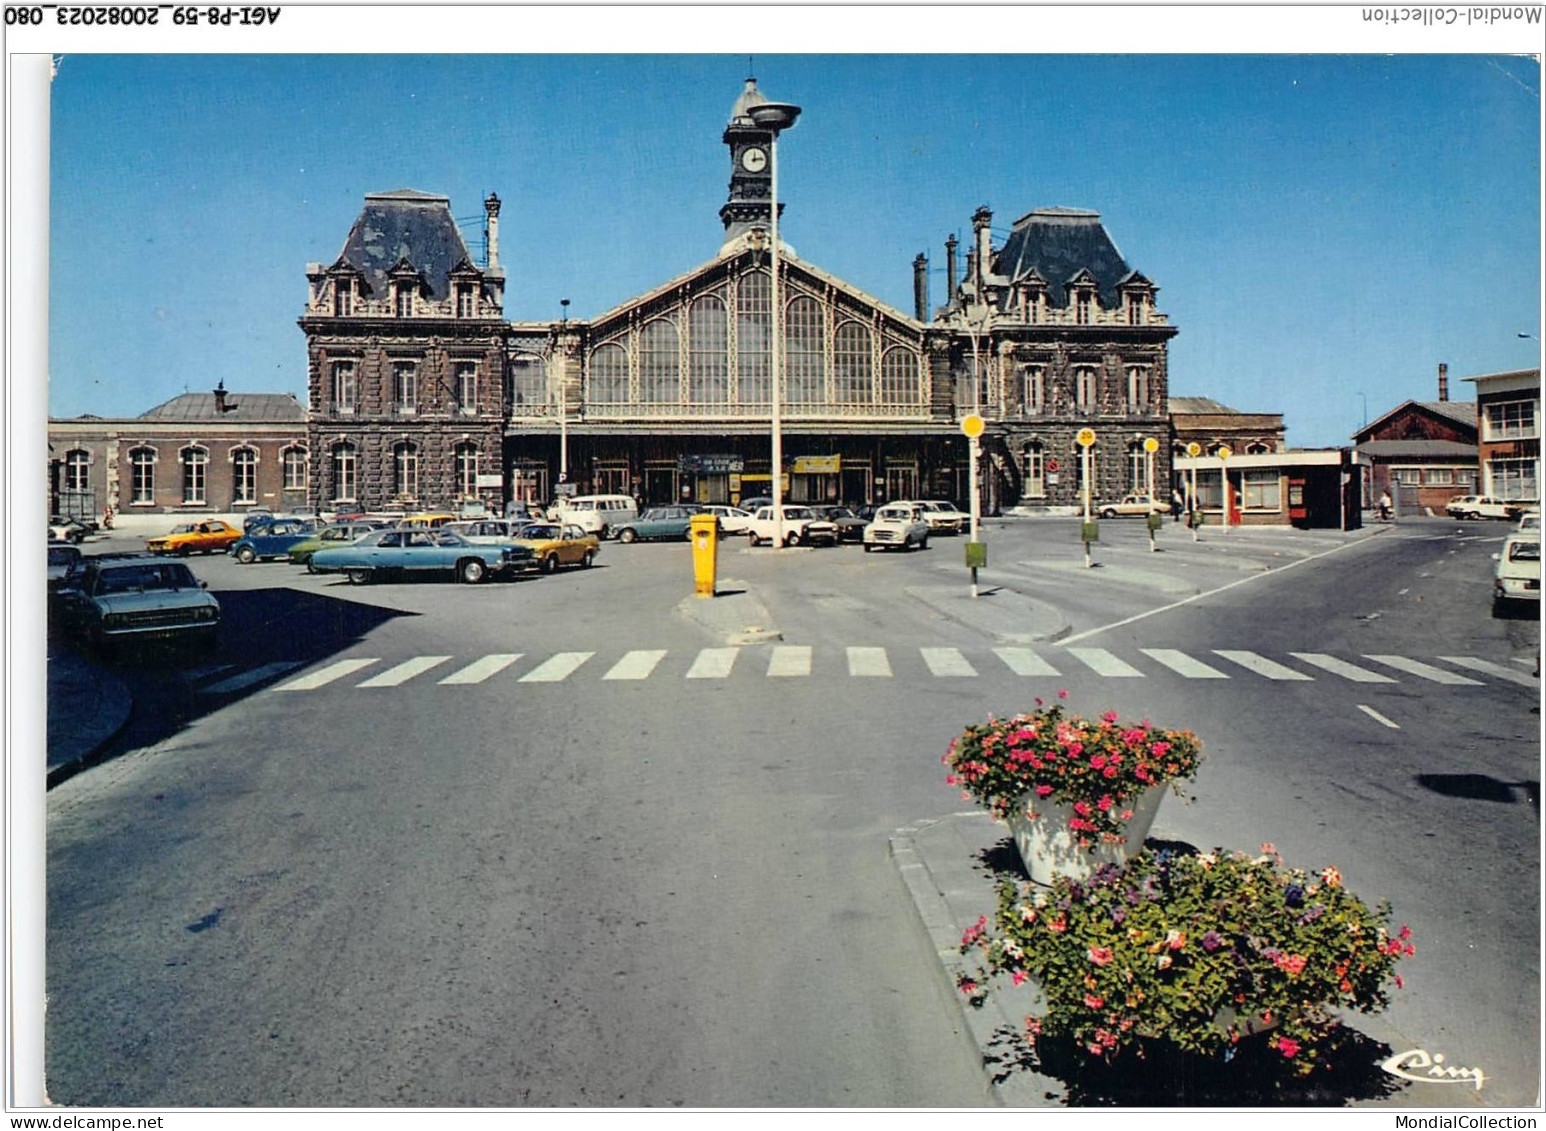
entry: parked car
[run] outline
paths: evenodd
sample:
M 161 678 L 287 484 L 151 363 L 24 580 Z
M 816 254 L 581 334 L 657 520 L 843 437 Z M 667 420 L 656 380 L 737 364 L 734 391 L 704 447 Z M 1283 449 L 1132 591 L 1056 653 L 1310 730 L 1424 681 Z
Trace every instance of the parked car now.
M 878 549 L 893 549 L 910 550 L 915 546 L 920 549 L 927 549 L 930 528 L 921 508 L 912 503 L 892 503 L 878 508 L 872 521 L 863 528 L 862 537 L 863 548 L 868 553 Z
M 421 512 L 404 515 L 397 523 L 399 527 L 407 529 L 437 529 L 456 521 L 457 516 L 449 512 L 436 511 L 432 512 Z
M 1127 494 L 1119 502 L 1099 504 L 1095 509 L 1099 517 L 1108 519 L 1122 517 L 1146 516 L 1150 514 L 1168 514 L 1171 510 L 1170 503 L 1157 497 L 1142 493 Z
M 286 518 L 258 524 L 246 531 L 239 540 L 231 545 L 229 552 L 239 563 L 250 564 L 263 558 L 288 558 L 291 547 L 316 535 L 315 527 L 310 521 L 293 518 Z
M 742 499 L 738 505 L 740 509 L 752 514 L 763 507 L 772 505 L 772 497 L 764 496 L 756 496 Z
M 547 516 L 552 520 L 562 523 L 573 523 L 603 539 L 620 533 L 622 529 L 640 518 L 637 504 L 631 496 L 618 495 L 560 496 Z
M 317 550 L 331 546 L 351 543 L 364 535 L 382 528 L 382 524 L 373 520 L 357 519 L 350 521 L 333 523 L 312 532 L 310 536 L 291 546 L 288 552 L 289 561 L 293 564 L 310 566 L 312 556 Z
M 781 522 L 776 524 L 774 508 L 770 505 L 759 508 L 754 514 L 746 530 L 751 546 L 774 542 L 777 535 L 775 526 L 781 526 L 784 545 L 808 544 L 813 545 L 822 544 L 836 546 L 838 539 L 838 528 L 834 523 L 820 518 L 808 507 L 803 505 L 785 505 L 780 508 Z
M 1541 577 L 1541 538 L 1538 530 L 1527 533 L 1513 533 L 1506 537 L 1501 552 L 1493 556 L 1496 563 L 1494 573 L 1494 604 L 1506 601 L 1540 601 Z
M 532 548 L 512 543 L 501 545 L 477 545 L 450 530 L 388 528 L 372 532 L 349 544 L 315 550 L 309 563 L 313 573 L 343 572 L 352 584 L 364 584 L 382 576 L 446 573 L 465 583 L 477 584 L 492 576 L 506 576 L 538 568 Z
M 688 538 L 691 516 L 697 512 L 697 507 L 686 505 L 670 505 L 648 508 L 641 516 L 627 520 L 615 530 L 618 541 L 625 543 L 644 540 L 684 540 Z
M 511 500 L 504 503 L 504 518 L 525 521 L 543 521 L 546 517 L 545 512 L 534 504 L 517 500 Z
M 527 523 L 519 531 L 516 538 L 520 544 L 530 547 L 535 554 L 541 572 L 551 574 L 560 566 L 578 565 L 587 569 L 591 567 L 599 550 L 599 537 L 586 532 L 575 523 Z
M 1465 495 L 1451 499 L 1446 505 L 1445 510 L 1450 517 L 1461 519 L 1514 519 L 1530 505 L 1522 501 L 1506 500 L 1497 497 L 1482 495 Z
M 100 648 L 125 639 L 190 639 L 206 645 L 213 645 L 220 618 L 220 605 L 183 562 L 163 562 L 142 554 L 111 554 L 86 558 L 81 566 L 57 591 L 56 609 L 61 627 Z
M 50 518 L 48 527 L 50 540 L 80 544 L 92 531 L 92 527 L 77 519 L 58 516 Z
M 810 510 L 819 518 L 832 523 L 837 527 L 839 542 L 861 542 L 864 527 L 868 523 L 852 509 L 846 506 L 824 504 L 810 506 Z
M 483 519 L 459 521 L 448 524 L 443 528 L 456 532 L 476 544 L 492 544 L 512 541 L 518 538 L 520 530 L 531 520 L 484 518 Z
M 896 502 L 920 508 L 932 534 L 960 534 L 969 524 L 969 515 L 959 510 L 950 502 L 935 500 L 900 500 Z
M 249 530 L 258 525 L 267 523 L 275 517 L 273 510 L 268 507 L 253 507 L 246 512 L 243 519 L 243 531 Z
M 79 567 L 83 559 L 82 551 L 76 544 L 62 541 L 50 541 L 47 548 L 47 585 L 51 594 Z
M 225 551 L 242 537 L 242 533 L 222 520 L 210 519 L 177 525 L 169 534 L 146 540 L 146 549 L 153 554 L 168 554 L 187 555 L 194 552 L 209 554 Z
M 745 534 L 752 515 L 749 511 L 741 508 L 722 504 L 709 504 L 699 508 L 701 513 L 713 513 L 719 520 L 719 530 L 722 535 L 738 535 Z
M 1518 532 L 1531 531 L 1539 531 L 1541 527 L 1541 512 L 1539 508 L 1530 508 L 1520 514 L 1516 528 Z

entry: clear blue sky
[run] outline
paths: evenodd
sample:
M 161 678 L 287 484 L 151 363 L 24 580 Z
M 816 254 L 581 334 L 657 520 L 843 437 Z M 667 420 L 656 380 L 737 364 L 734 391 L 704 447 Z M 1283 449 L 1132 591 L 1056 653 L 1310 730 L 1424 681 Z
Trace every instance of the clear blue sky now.
M 803 258 L 910 313 L 914 255 L 931 257 L 933 304 L 944 301 L 944 240 L 985 203 L 993 210 L 996 243 L 1023 212 L 1050 205 L 1097 209 L 1128 262 L 1160 285 L 1159 305 L 1180 329 L 1171 350 L 1171 394 L 1210 396 L 1242 410 L 1284 412 L 1294 446 L 1342 444 L 1364 421 L 1409 399 L 1436 399 L 1436 365 L 1448 362 L 1453 400 L 1474 397 L 1461 376 L 1538 365 L 1541 299 L 1541 72 L 1535 60 L 1502 56 L 765 55 L 752 64 L 762 90 L 805 111 L 779 147 L 785 237 Z M 746 55 L 508 56 L 65 55 L 52 98 L 49 414 L 133 416 L 185 390 L 292 391 L 305 400 L 306 345 L 299 329 L 307 262 L 335 260 L 366 193 L 406 187 L 448 195 L 475 255 L 481 252 L 481 200 L 492 189 L 502 197 L 501 258 L 508 270 L 507 318 L 555 319 L 566 296 L 571 318 L 591 317 L 716 255 L 730 166 L 720 135 L 749 67 Z

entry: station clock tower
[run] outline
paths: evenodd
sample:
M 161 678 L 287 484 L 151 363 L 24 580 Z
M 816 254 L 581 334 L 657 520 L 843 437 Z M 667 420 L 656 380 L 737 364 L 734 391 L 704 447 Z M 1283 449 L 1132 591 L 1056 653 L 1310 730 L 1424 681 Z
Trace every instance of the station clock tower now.
M 748 79 L 734 106 L 722 138 L 729 151 L 732 166 L 728 201 L 720 208 L 720 216 L 725 228 L 727 243 L 754 228 L 767 230 L 771 223 L 771 148 L 773 136 L 770 130 L 756 126 L 749 112 L 752 107 L 769 101 L 757 88 L 755 78 Z

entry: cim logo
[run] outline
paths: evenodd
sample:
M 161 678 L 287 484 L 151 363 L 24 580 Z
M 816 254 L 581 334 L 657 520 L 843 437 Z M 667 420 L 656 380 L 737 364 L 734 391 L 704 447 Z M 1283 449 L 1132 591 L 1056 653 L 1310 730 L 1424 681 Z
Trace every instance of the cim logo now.
M 1480 1091 L 1486 1077 L 1480 1068 L 1446 1066 L 1444 1053 L 1431 1054 L 1420 1048 L 1393 1055 L 1380 1064 L 1387 1073 L 1404 1080 L 1422 1083 L 1474 1083 L 1475 1091 Z

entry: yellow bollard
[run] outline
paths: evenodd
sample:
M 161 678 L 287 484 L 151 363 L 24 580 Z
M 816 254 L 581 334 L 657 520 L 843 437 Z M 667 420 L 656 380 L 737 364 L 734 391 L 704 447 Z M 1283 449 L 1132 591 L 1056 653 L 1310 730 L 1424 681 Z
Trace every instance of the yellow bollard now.
M 699 514 L 691 517 L 689 535 L 691 544 L 695 582 L 695 597 L 715 597 L 717 570 L 718 520 L 713 514 Z

